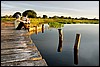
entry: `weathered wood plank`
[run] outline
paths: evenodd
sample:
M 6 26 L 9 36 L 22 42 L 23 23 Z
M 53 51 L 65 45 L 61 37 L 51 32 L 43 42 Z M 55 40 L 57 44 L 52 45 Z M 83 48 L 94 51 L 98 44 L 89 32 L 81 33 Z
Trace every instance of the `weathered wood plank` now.
M 1 63 L 1 66 L 47 66 L 47 65 L 44 59 L 40 59 L 42 60 L 37 60 L 33 61 L 35 60 L 30 60 L 18 61 L 13 62 Z
M 16 30 L 15 31 L 14 26 L 13 24 L 15 23 L 3 23 L 2 22 L 3 26 L 1 24 L 1 66 L 47 66 L 47 64 L 43 58 L 42 57 L 40 53 L 35 45 L 32 41 L 29 35 L 28 34 L 27 36 L 28 30 Z

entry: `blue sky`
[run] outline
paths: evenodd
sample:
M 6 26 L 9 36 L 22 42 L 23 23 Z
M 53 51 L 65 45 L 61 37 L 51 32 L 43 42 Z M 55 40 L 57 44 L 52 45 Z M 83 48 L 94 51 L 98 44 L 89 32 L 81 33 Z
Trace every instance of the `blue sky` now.
M 51 17 L 56 15 L 57 16 L 63 16 L 68 17 L 70 16 L 74 18 L 77 17 L 77 18 L 81 17 L 92 18 L 90 19 L 97 17 L 95 18 L 99 18 L 99 1 L 1 1 L 1 14 L 2 16 L 7 15 L 12 15 L 16 12 L 20 12 L 22 13 L 26 10 L 34 10 L 37 14 L 37 16 L 41 16 L 42 17 L 44 15 L 50 16 Z

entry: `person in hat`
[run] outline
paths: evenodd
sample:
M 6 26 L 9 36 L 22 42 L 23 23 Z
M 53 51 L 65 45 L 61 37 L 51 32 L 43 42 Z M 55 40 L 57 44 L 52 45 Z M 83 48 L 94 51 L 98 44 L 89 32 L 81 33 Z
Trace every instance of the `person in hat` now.
M 22 20 L 20 15 L 16 15 L 15 26 L 16 31 L 17 30 L 21 30 L 21 29 L 24 25 L 25 31 L 27 29 L 24 23 L 26 22 Z

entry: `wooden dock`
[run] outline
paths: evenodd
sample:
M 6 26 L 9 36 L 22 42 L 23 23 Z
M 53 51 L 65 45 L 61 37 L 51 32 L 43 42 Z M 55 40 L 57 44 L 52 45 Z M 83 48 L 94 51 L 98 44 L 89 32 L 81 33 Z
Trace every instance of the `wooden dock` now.
M 14 27 L 14 23 L 8 22 L 7 23 L 5 22 L 3 23 L 2 21 L 1 26 L 1 66 L 48 66 L 46 62 L 42 56 L 41 55 L 34 43 L 32 41 L 29 35 L 25 35 L 29 32 L 26 30 L 15 30 Z

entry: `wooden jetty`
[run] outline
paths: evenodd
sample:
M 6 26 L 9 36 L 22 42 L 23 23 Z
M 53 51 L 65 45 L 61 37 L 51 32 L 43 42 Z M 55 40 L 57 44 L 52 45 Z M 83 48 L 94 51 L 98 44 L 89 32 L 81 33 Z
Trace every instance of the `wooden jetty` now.
M 25 35 L 29 32 L 26 30 L 15 30 L 14 27 L 14 23 L 8 22 L 9 23 L 3 22 L 1 24 L 1 66 L 48 66 L 45 60 L 41 55 L 34 43 L 32 41 L 29 35 Z

